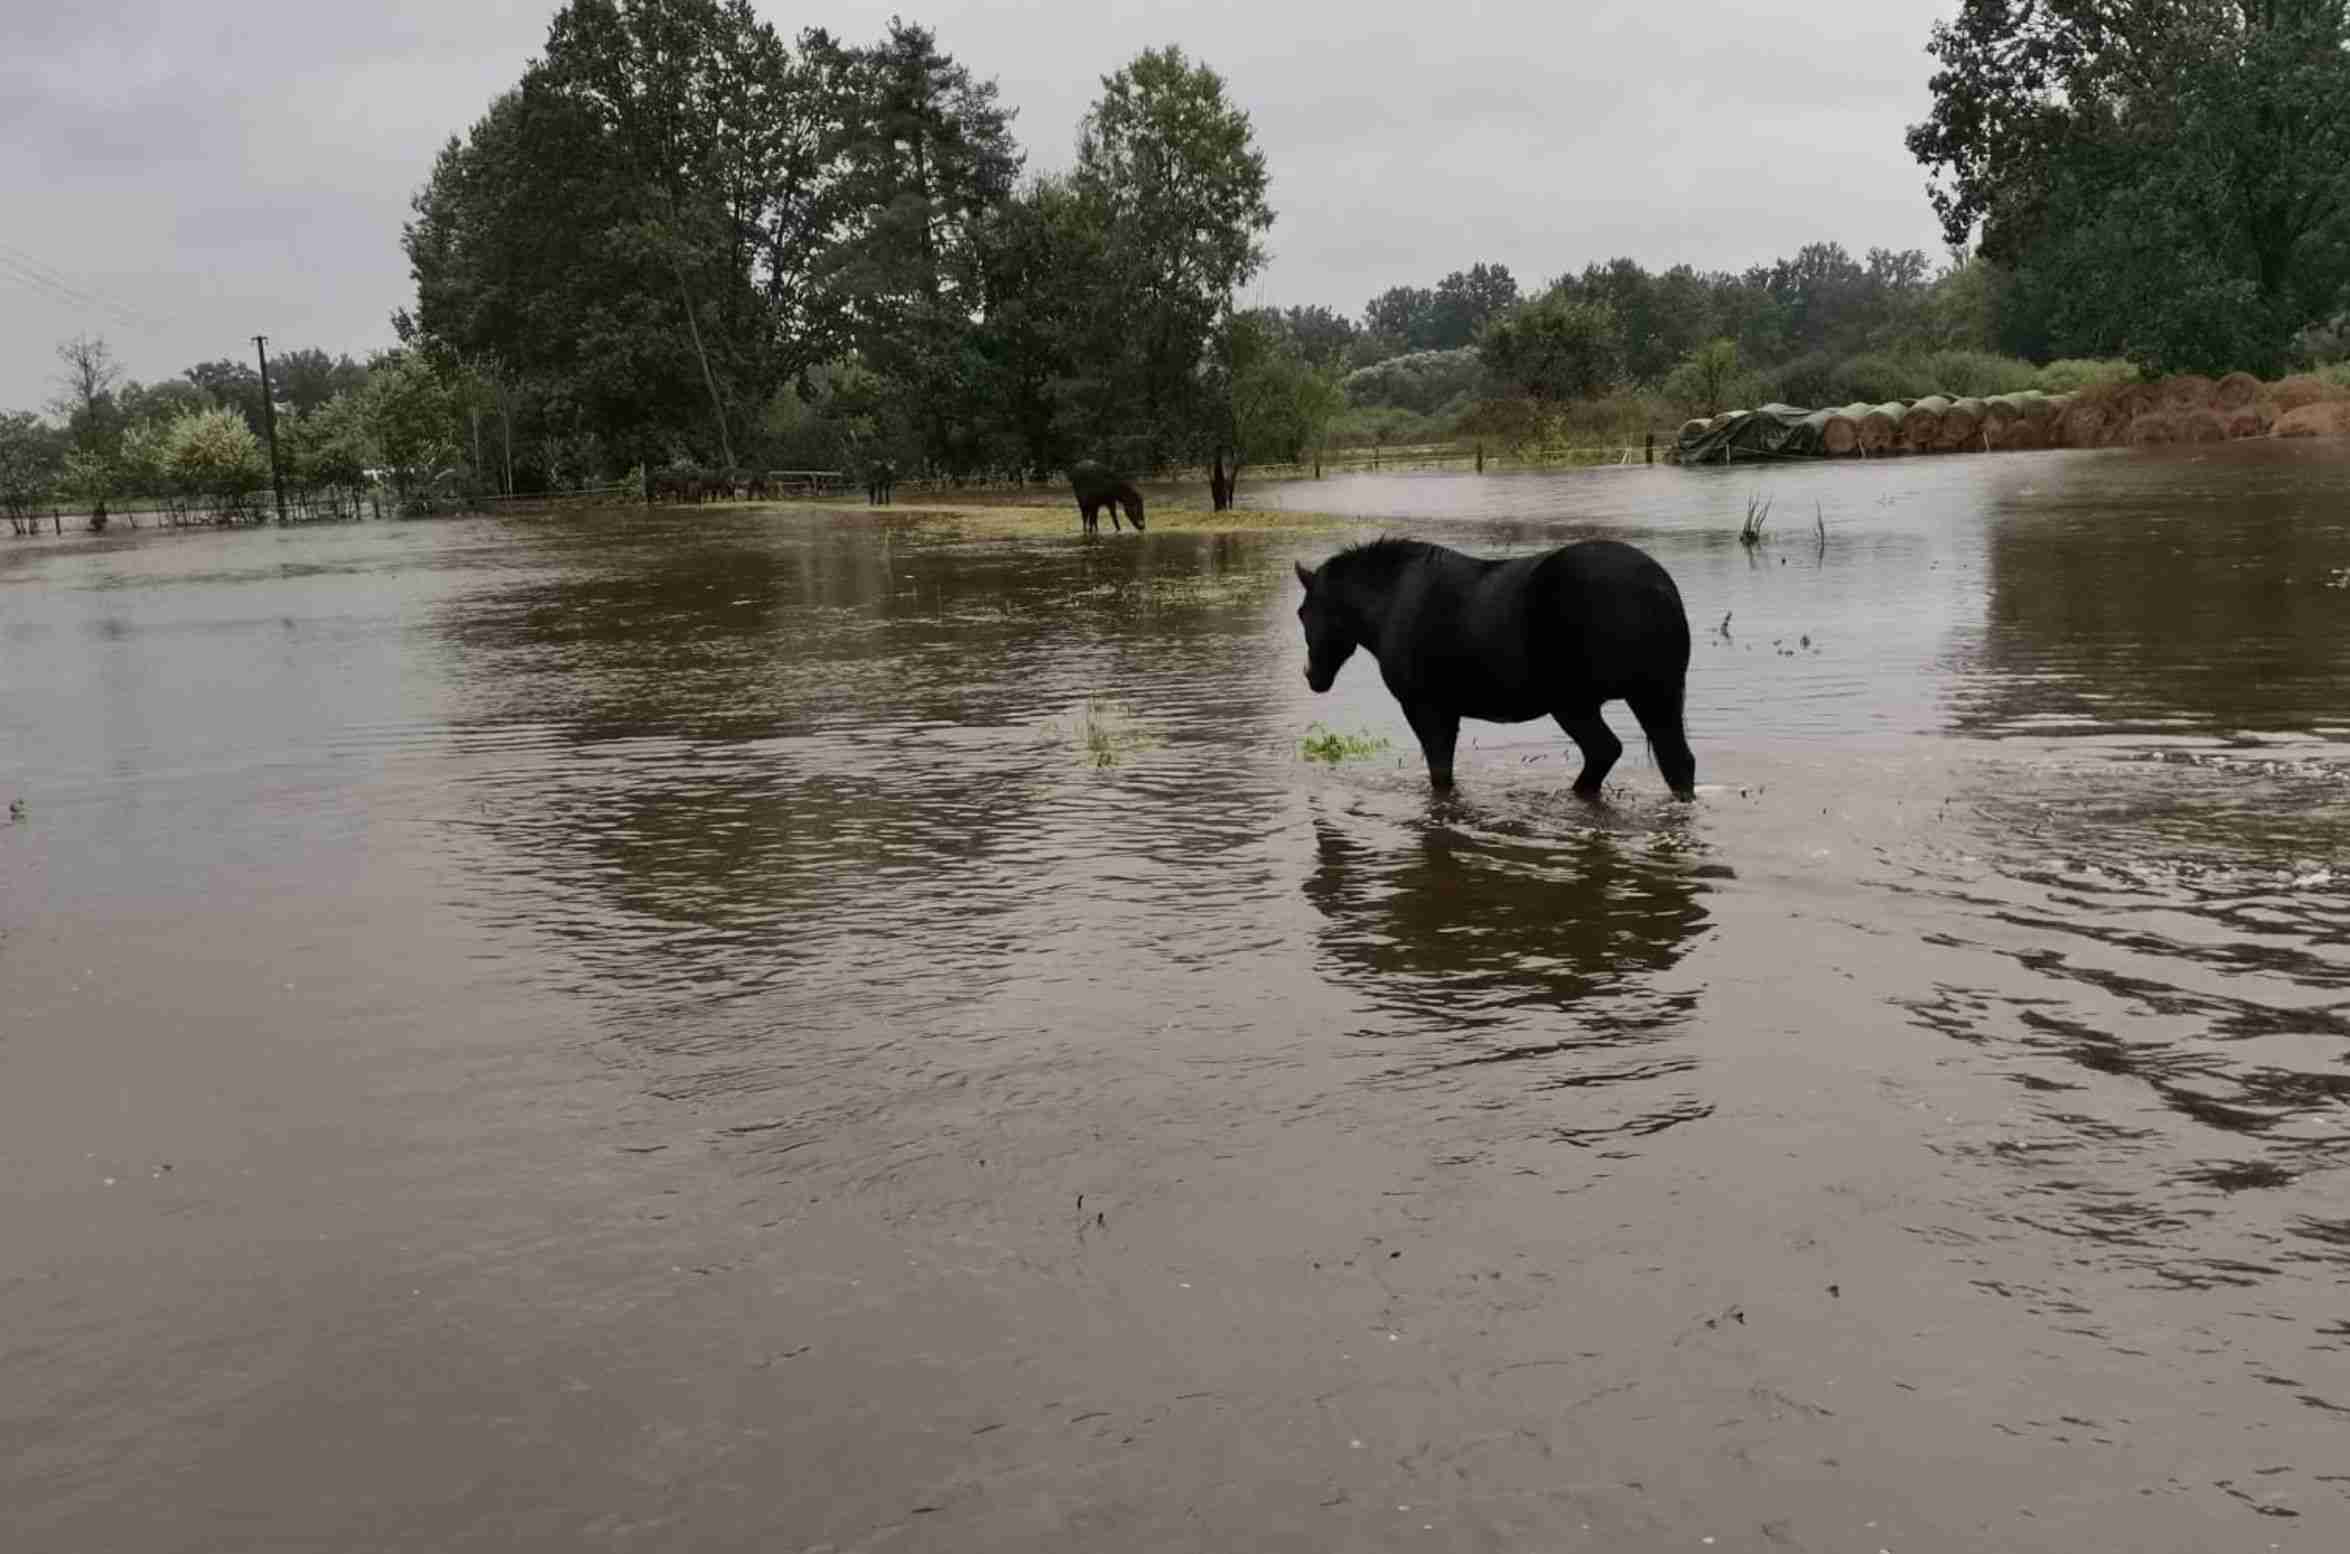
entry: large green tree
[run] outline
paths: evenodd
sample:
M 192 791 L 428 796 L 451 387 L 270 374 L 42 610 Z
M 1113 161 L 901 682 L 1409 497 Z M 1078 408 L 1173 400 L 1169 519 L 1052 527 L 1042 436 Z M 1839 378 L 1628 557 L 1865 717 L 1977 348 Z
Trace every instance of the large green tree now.
M 814 360 L 821 345 L 809 324 L 816 239 L 830 218 L 818 189 L 818 96 L 801 64 L 744 0 L 573 0 L 552 21 L 545 53 L 462 141 L 451 140 L 419 195 L 404 239 L 418 287 L 413 332 L 453 357 L 493 365 L 503 380 L 536 385 L 533 400 L 571 425 L 541 427 L 542 437 L 596 434 L 623 458 L 647 458 L 679 447 L 731 461 L 735 439 L 775 386 Z
M 819 270 L 835 340 L 854 352 L 905 399 L 905 421 L 920 429 L 921 455 L 932 465 L 958 473 L 979 461 L 984 400 L 978 359 L 970 349 L 973 324 L 988 299 L 980 229 L 1011 193 L 1022 162 L 994 81 L 981 80 L 939 48 L 932 31 L 893 18 L 886 36 L 872 47 L 845 48 L 824 39 L 809 51 L 829 90 L 823 158 L 837 221 Z
M 1908 134 L 1909 149 L 1938 176 L 1933 197 L 1953 247 L 1981 232 L 1981 253 L 2015 272 L 2017 313 L 2038 349 L 2071 354 L 2126 353 L 2154 369 L 2274 369 L 2295 329 L 2343 306 L 2350 279 L 2350 14 L 2341 0 L 1962 0 L 1957 16 L 1932 32 L 1934 111 Z
M 1487 326 L 1477 347 L 1489 373 L 1497 381 L 1536 401 L 1562 401 L 1597 396 L 1616 383 L 1621 370 L 1621 339 L 1618 321 L 1607 303 L 1576 300 L 1567 290 L 1555 289 L 1502 315 Z
M 1230 311 L 1233 297 L 1264 263 L 1261 236 L 1273 223 L 1265 158 L 1256 147 L 1248 114 L 1229 101 L 1220 75 L 1171 46 L 1145 51 L 1111 77 L 1083 122 L 1072 186 L 1095 207 L 1104 239 L 1102 290 L 1095 298 L 1089 359 L 1106 366 L 1107 388 L 1093 431 L 1109 452 L 1130 449 L 1139 462 L 1159 463 L 1180 453 L 1205 453 L 1199 442 L 1215 437 L 1220 419 L 1199 368 L 1219 318 Z

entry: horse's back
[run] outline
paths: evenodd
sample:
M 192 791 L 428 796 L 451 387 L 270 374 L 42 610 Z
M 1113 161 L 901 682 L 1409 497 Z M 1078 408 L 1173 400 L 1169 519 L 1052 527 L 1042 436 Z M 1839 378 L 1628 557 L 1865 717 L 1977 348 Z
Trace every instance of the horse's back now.
M 1528 623 L 1538 642 L 1539 659 L 1576 666 L 1605 698 L 1646 686 L 1678 689 L 1688 665 L 1691 643 L 1684 603 L 1669 573 L 1648 553 L 1620 541 L 1591 539 L 1538 557 L 1528 580 Z

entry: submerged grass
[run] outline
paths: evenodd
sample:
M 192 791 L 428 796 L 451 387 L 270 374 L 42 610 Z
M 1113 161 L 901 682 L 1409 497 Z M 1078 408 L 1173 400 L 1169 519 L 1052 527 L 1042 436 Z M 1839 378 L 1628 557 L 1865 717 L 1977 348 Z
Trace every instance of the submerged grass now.
M 1300 753 L 1306 760 L 1335 764 L 1352 759 L 1368 759 L 1390 749 L 1390 742 L 1387 738 L 1366 733 L 1344 734 L 1327 728 L 1319 722 L 1311 723 L 1300 741 Z
M 1041 742 L 1068 743 L 1083 766 L 1099 769 L 1115 768 L 1132 754 L 1162 743 L 1157 735 L 1144 725 L 1130 703 L 1099 693 L 1093 693 L 1066 724 L 1057 721 L 1045 725 Z

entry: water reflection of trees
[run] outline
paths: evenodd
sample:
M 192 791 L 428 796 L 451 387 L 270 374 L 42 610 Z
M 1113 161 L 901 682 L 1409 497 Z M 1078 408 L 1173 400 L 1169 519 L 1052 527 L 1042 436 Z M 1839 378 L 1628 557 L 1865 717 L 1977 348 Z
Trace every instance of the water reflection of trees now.
M 1696 1009 L 1698 992 L 1662 983 L 1709 922 L 1702 888 L 1685 857 L 1652 853 L 1635 837 L 1605 829 L 1565 835 L 1512 836 L 1431 818 L 1382 834 L 1379 821 L 1315 818 L 1316 864 L 1302 888 L 1326 921 L 1321 938 L 1326 967 L 1389 1018 L 1365 1034 L 1396 1045 L 1395 1077 L 1457 1077 L 1489 1065 L 1504 1065 L 1513 1090 L 1571 1089 L 1657 1080 L 1691 1068 L 1692 1060 L 1661 1045 Z M 1678 1096 L 1648 1100 L 1601 1132 L 1650 1133 L 1711 1110 L 1705 1103 Z
M 1131 546 L 952 542 L 911 527 L 827 522 L 694 533 L 653 520 L 641 534 L 545 533 L 522 564 L 441 606 L 432 629 L 448 649 L 452 729 L 481 756 L 462 781 L 476 836 L 472 888 L 502 923 L 525 921 L 565 944 L 602 980 L 707 999 L 793 984 L 799 996 L 849 995 L 895 977 L 910 998 L 986 975 L 991 920 L 1020 909 L 1074 848 L 1134 843 L 1115 807 L 1074 821 L 1065 803 L 1077 764 L 1043 729 L 1094 690 L 1142 685 L 1183 705 L 1176 736 L 1248 743 L 1270 733 L 1252 607 L 1233 602 L 1277 565 L 1231 537 L 1169 537 Z M 1269 798 L 1218 793 L 1218 823 L 1261 832 L 1234 810 Z
M 1988 598 L 1984 638 L 1958 691 L 1957 726 L 1965 732 L 2180 730 L 2284 732 L 2343 727 L 2341 687 L 2350 668 L 2350 611 L 2327 578 L 2350 562 L 2350 525 L 2343 520 L 2338 474 L 2301 460 L 2247 462 L 2240 456 L 2190 464 L 2166 458 L 2075 460 L 2040 470 L 2043 487 L 2009 498 L 1987 525 Z

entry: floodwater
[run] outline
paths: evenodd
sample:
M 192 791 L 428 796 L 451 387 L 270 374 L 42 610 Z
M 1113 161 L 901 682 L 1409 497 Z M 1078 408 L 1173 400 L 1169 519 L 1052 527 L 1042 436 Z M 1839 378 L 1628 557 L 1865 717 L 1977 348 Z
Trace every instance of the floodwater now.
M 1571 750 L 1549 725 L 1465 728 L 1458 798 L 1437 802 L 1367 658 L 1319 700 L 1304 687 L 1289 561 L 1328 554 L 1331 532 L 993 540 L 864 513 L 518 519 L 28 543 L 0 550 L 0 796 L 23 801 L 0 855 L 0 1544 L 38 1554 L 291 1550 L 2339 1550 L 2350 1537 L 2350 463 L 2336 446 L 2238 445 L 2164 453 L 2042 454 L 1752 470 L 1362 478 L 1245 492 L 1495 554 L 1610 533 L 1649 547 L 1679 578 L 1697 635 L 1689 716 L 1702 797 L 1672 804 L 1635 737 L 1602 809 L 1570 799 Z M 1297 756 L 1314 721 L 1391 747 L 1332 767 Z M 1774 503 L 1758 551 L 1734 539 L 1748 496 Z

